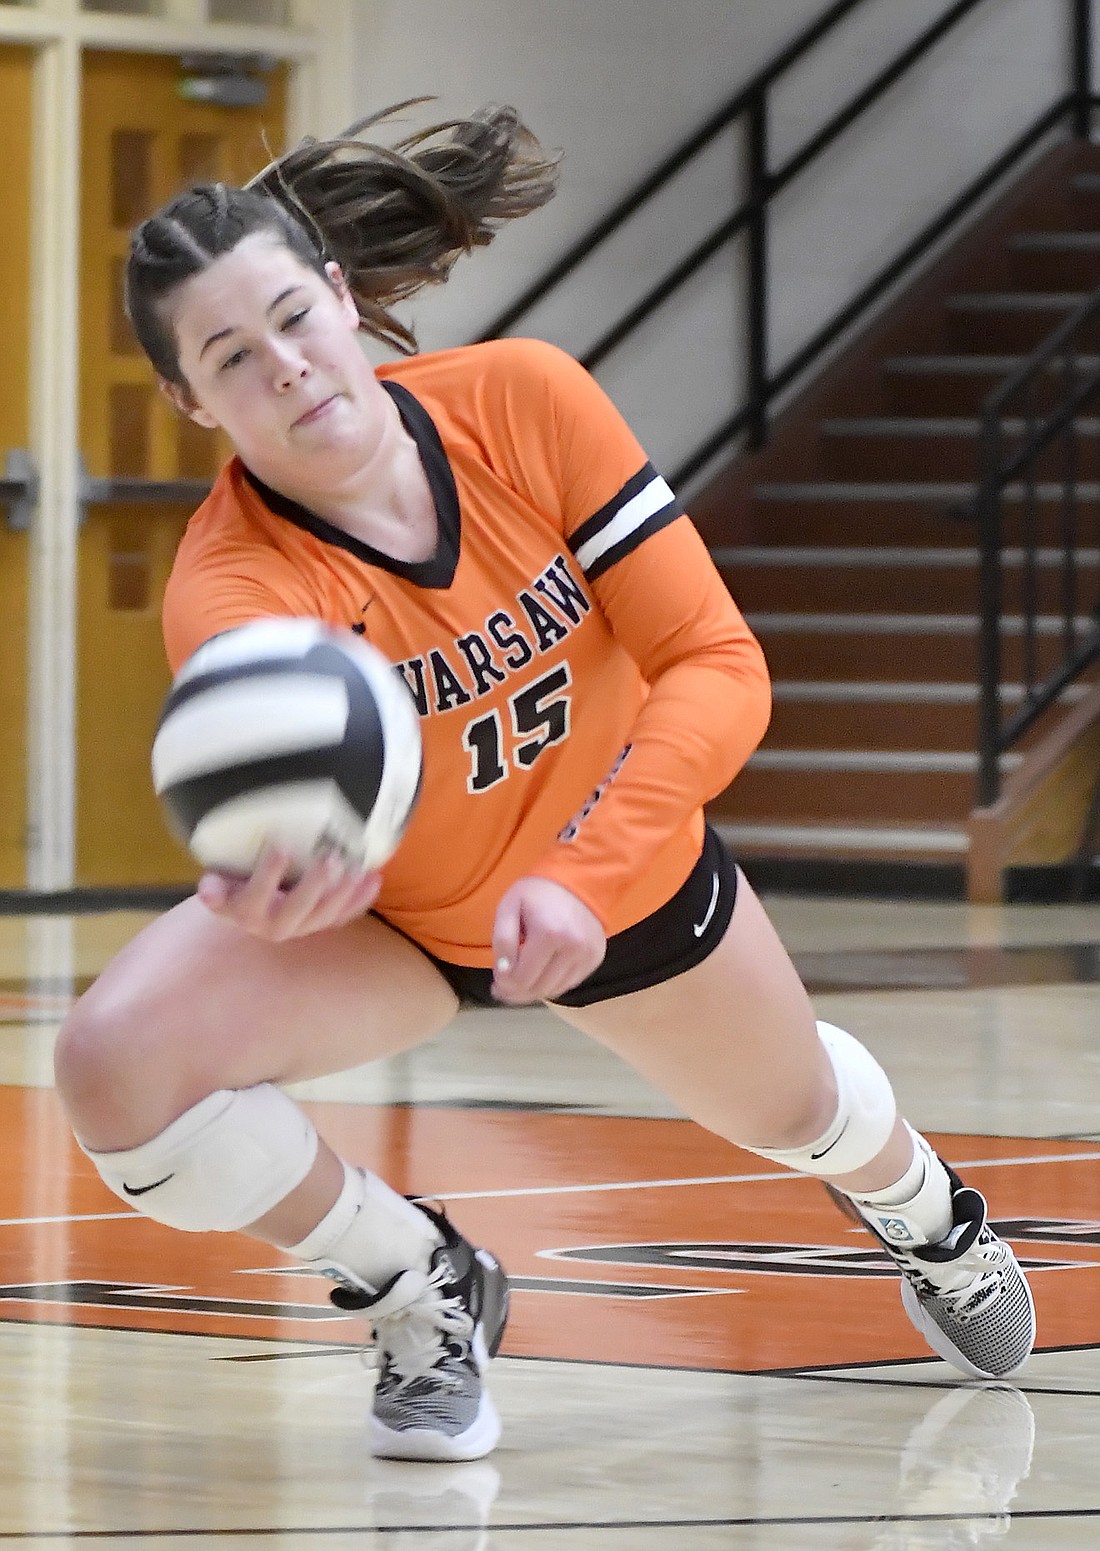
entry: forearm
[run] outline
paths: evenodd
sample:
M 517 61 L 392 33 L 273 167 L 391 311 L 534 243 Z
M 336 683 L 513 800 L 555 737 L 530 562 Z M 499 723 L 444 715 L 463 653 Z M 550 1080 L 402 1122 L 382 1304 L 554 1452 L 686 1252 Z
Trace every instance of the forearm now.
M 564 830 L 533 872 L 566 886 L 606 923 L 611 904 L 644 870 L 669 839 L 704 804 L 726 788 L 751 755 L 766 730 L 770 711 L 770 688 L 762 654 L 752 637 L 746 636 L 704 659 L 693 658 L 669 667 L 656 682 L 633 727 L 627 753 L 594 798 Z

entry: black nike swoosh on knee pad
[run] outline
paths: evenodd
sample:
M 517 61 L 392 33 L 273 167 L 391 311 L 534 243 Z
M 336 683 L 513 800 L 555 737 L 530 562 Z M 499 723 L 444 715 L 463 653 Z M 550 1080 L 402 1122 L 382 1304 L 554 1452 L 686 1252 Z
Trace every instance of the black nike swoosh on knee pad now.
M 826 1156 L 839 1142 L 843 1137 L 848 1127 L 849 1121 L 846 1120 L 841 1131 L 835 1139 L 825 1148 L 818 1152 L 809 1154 L 812 1161 L 817 1161 Z
M 137 1197 L 156 1189 L 174 1178 L 174 1172 L 148 1185 L 140 1187 L 131 1187 L 123 1181 L 122 1189 L 128 1196 Z

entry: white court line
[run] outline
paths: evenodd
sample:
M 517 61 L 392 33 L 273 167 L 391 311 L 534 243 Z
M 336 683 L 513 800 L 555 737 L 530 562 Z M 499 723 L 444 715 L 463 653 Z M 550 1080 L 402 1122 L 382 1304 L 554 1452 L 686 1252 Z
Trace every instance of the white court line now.
M 572 1185 L 462 1192 L 428 1191 L 419 1192 L 416 1199 L 451 1201 L 628 1191 L 805 1179 L 811 1177 L 789 1170 L 720 1176 L 710 1176 Z M 965 1170 L 991 1167 L 1024 1166 L 1039 1163 L 1059 1163 L 1083 1161 L 1100 1162 L 1100 1150 L 1087 1153 L 1055 1154 L 968 1160 L 958 1165 Z M 125 1220 L 148 1220 L 137 1210 L 113 1213 L 85 1214 L 0 1219 L 0 1227 L 88 1221 Z
M 723 1184 L 739 1184 L 765 1181 L 802 1180 L 811 1177 L 788 1170 L 774 1173 L 766 1172 L 724 1176 L 696 1177 L 608 1183 L 465 1192 L 419 1192 L 417 1198 L 450 1201 L 588 1193 L 657 1189 Z M 1060 1154 L 968 1160 L 957 1165 L 962 1170 L 1002 1166 L 1022 1166 L 1046 1162 L 1100 1161 L 1100 1151 L 1085 1153 Z
M 141 1220 L 143 1215 L 135 1211 L 121 1211 L 123 1212 L 88 1214 L 64 1215 L 0 1219 L 0 1226 L 27 1225 L 89 1221 L 122 1220 L 132 1219 Z

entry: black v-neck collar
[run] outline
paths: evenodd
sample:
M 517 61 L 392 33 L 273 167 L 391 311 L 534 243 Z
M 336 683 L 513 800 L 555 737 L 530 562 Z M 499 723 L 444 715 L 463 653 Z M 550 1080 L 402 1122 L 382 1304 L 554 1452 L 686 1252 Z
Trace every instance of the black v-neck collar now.
M 321 540 L 346 550 L 362 561 L 425 588 L 448 588 L 452 583 L 459 558 L 461 531 L 459 501 L 453 473 L 435 424 L 419 401 L 402 385 L 388 379 L 379 379 L 382 387 L 394 400 L 403 424 L 415 442 L 427 476 L 437 515 L 438 542 L 435 554 L 426 561 L 402 561 L 384 553 L 354 537 L 270 487 L 245 466 L 245 476 L 267 506 L 278 515 Z

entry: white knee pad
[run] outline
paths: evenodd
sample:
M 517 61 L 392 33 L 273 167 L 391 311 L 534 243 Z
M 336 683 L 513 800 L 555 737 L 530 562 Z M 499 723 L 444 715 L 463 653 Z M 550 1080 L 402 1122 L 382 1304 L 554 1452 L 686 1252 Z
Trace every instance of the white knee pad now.
M 888 1077 L 871 1053 L 846 1031 L 819 1021 L 816 1029 L 833 1066 L 838 1092 L 838 1107 L 834 1120 L 823 1136 L 805 1146 L 789 1149 L 748 1148 L 753 1152 L 805 1174 L 823 1176 L 843 1175 L 862 1168 L 880 1153 L 893 1131 L 897 1113 L 895 1097 Z
M 274 1085 L 264 1084 L 241 1090 L 217 1090 L 181 1115 L 159 1135 L 133 1149 L 101 1153 L 83 1148 L 110 1189 L 128 1204 L 157 1221 L 184 1231 L 234 1231 L 248 1226 L 269 1212 L 306 1177 L 317 1155 L 317 1131 L 296 1103 Z

